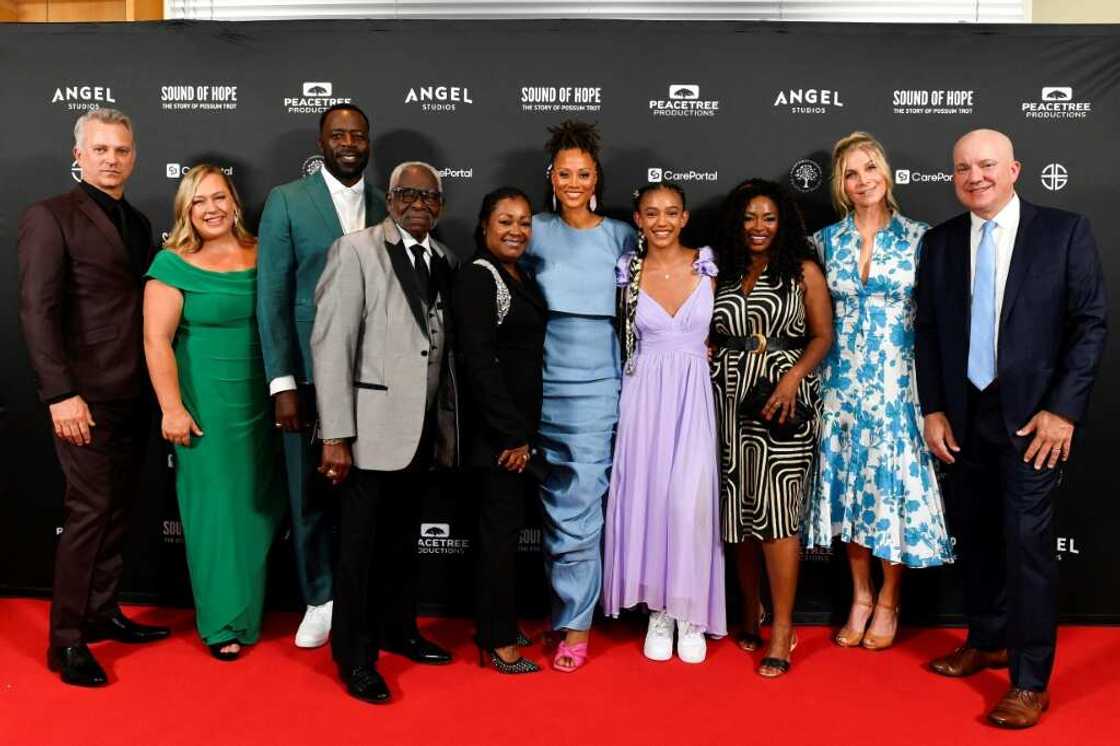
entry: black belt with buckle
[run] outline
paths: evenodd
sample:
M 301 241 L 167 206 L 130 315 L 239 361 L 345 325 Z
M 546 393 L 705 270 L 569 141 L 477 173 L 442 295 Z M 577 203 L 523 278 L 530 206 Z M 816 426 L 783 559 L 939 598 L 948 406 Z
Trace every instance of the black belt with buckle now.
M 770 351 L 802 351 L 811 339 L 807 336 L 797 337 L 782 336 L 770 337 L 757 333 L 746 336 L 732 336 L 712 333 L 709 338 L 710 342 L 718 348 L 723 348 L 751 352 L 764 353 Z

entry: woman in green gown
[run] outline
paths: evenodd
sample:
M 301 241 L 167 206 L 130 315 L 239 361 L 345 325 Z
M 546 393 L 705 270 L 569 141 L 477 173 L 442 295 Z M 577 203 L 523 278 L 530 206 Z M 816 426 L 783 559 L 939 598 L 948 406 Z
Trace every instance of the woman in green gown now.
M 242 223 L 240 203 L 233 185 L 217 167 L 198 164 L 181 180 L 175 199 L 175 226 L 149 269 L 144 301 L 144 344 L 149 371 L 162 412 L 162 435 L 176 446 L 176 483 L 199 633 L 216 658 L 235 659 L 243 646 L 259 639 L 264 594 L 267 555 L 285 504 L 277 457 L 277 437 L 272 421 L 255 315 L 257 244 Z

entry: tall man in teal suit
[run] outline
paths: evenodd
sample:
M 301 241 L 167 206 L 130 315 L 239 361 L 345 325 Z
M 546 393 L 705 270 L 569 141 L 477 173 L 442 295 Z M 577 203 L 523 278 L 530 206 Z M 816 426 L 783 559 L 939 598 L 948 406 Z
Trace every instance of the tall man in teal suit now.
M 313 426 L 317 419 L 309 340 L 315 316 L 314 292 L 330 245 L 343 235 L 377 225 L 386 217 L 386 196 L 363 180 L 363 174 L 370 157 L 368 116 L 353 104 L 340 104 L 327 109 L 320 118 L 319 145 L 325 163 L 318 173 L 274 188 L 266 201 L 259 228 L 258 315 L 265 366 L 275 407 L 275 426 L 284 431 L 284 444 L 291 508 L 292 537 L 300 586 L 307 608 L 295 638 L 296 646 L 310 649 L 325 644 L 329 637 L 333 604 L 332 519 L 326 481 L 315 472 L 320 458 L 314 451 Z

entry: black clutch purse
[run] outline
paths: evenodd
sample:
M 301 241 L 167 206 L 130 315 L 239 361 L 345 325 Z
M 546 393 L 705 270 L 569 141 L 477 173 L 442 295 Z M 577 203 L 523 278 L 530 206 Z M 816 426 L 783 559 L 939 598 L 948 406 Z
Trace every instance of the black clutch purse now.
M 739 405 L 739 412 L 741 416 L 761 424 L 766 427 L 773 437 L 784 440 L 792 439 L 804 426 L 814 418 L 815 414 L 804 402 L 798 399 L 795 404 L 794 411 L 786 417 L 784 423 L 779 423 L 779 415 L 775 414 L 770 420 L 765 419 L 762 413 L 767 402 L 774 392 L 775 384 L 767 378 L 760 378 L 748 392 Z

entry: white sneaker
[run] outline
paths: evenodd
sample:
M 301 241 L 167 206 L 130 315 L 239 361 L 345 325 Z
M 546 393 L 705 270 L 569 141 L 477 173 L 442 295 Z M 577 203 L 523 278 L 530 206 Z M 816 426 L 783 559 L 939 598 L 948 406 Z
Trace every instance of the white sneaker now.
M 677 654 L 681 661 L 688 663 L 702 663 L 706 657 L 706 641 L 703 629 L 688 622 L 677 621 Z
M 309 605 L 295 636 L 295 645 L 300 648 L 316 648 L 322 646 L 328 641 L 332 622 L 333 600 L 317 606 Z
M 662 611 L 650 612 L 648 626 L 643 649 L 643 653 L 648 659 L 656 661 L 666 661 L 671 659 L 673 647 L 673 620 L 666 612 Z

